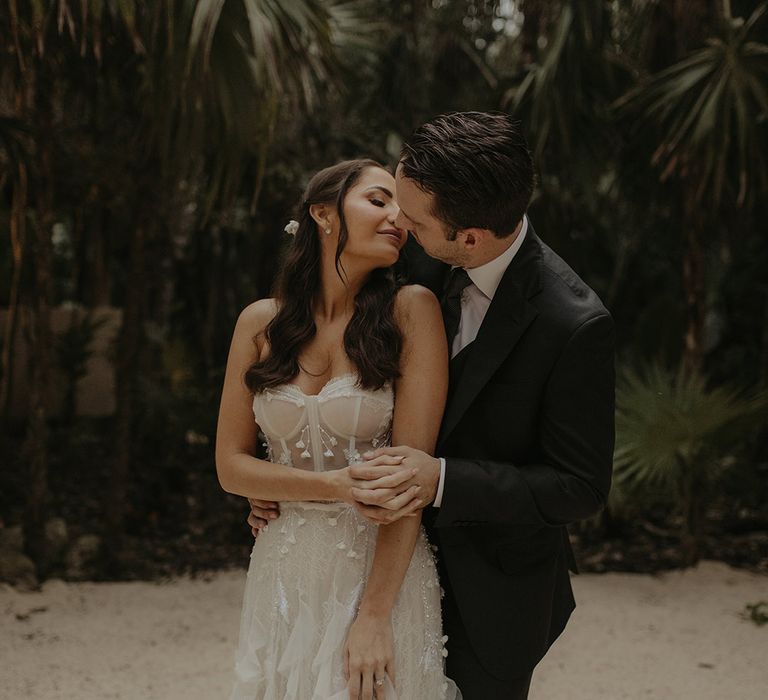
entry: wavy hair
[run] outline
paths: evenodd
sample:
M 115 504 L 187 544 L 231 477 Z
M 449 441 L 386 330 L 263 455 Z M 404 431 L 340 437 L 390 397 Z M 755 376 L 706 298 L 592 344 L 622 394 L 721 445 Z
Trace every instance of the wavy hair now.
M 336 274 L 345 279 L 340 259 L 349 236 L 344 213 L 344 203 L 347 192 L 354 186 L 365 169 L 383 166 L 373 160 L 357 159 L 342 162 L 324 169 L 315 174 L 308 184 L 298 211 L 298 227 L 293 244 L 279 270 L 275 288 L 279 311 L 263 331 L 271 349 L 267 358 L 251 365 L 245 374 L 245 383 L 253 393 L 291 381 L 301 370 L 299 359 L 301 352 L 316 333 L 314 310 L 320 289 L 321 252 L 320 235 L 317 225 L 309 212 L 313 204 L 326 204 L 336 208 L 340 225 L 339 238 L 335 254 Z M 353 314 L 345 330 L 343 342 L 345 352 L 357 370 L 362 388 L 376 390 L 400 376 L 399 366 L 402 347 L 402 337 L 394 316 L 394 303 L 399 284 L 393 270 L 389 268 L 380 268 L 372 271 L 355 298 Z

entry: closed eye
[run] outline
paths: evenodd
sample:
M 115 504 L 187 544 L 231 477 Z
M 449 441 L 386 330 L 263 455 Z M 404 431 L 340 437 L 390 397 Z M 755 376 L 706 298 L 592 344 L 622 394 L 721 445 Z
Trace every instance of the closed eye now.
M 382 207 L 386 206 L 386 204 L 383 200 L 376 198 L 371 198 L 369 201 L 373 204 L 378 207 Z

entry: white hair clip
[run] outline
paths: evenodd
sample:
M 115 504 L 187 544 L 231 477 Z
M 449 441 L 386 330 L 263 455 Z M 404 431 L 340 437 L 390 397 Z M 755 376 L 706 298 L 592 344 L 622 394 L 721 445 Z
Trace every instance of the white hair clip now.
M 295 236 L 299 228 L 299 223 L 295 220 L 290 220 L 283 230 L 291 236 Z

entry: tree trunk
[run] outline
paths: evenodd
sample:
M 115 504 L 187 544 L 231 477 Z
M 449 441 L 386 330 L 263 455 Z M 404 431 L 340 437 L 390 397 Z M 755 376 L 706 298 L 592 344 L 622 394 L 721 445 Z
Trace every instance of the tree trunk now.
M 145 292 L 145 229 L 141 224 L 136 230 L 132 240 L 130 263 L 121 328 L 118 340 L 116 367 L 116 410 L 115 421 L 114 458 L 109 487 L 106 491 L 107 501 L 105 505 L 107 535 L 110 545 L 106 552 L 113 573 L 118 573 L 124 542 L 124 526 L 129 507 L 130 472 L 133 461 L 133 442 L 139 360 L 142 343 L 142 327 Z
M 610 282 L 605 297 L 605 303 L 608 309 L 612 309 L 616 303 L 622 283 L 625 281 L 625 274 L 626 268 L 631 259 L 636 246 L 631 237 L 618 233 L 618 242 L 613 269 Z
M 768 286 L 763 288 L 764 320 L 761 341 L 761 352 L 760 381 L 763 386 L 768 385 Z
M 204 361 L 206 373 L 210 373 L 215 365 L 216 354 L 215 341 L 218 324 L 220 320 L 222 279 L 223 275 L 222 265 L 223 261 L 224 233 L 217 223 L 210 230 L 211 246 L 210 259 L 208 264 L 209 274 L 207 281 L 208 291 L 206 303 L 206 311 L 201 334 L 202 345 L 204 354 Z
M 49 501 L 48 478 L 48 443 L 49 435 L 48 422 L 51 398 L 53 359 L 53 336 L 50 323 L 50 306 L 52 298 L 52 261 L 53 256 L 51 234 L 54 221 L 53 200 L 53 179 L 52 156 L 48 139 L 44 136 L 37 153 L 40 172 L 35 233 L 34 267 L 35 267 L 31 317 L 28 322 L 30 349 L 29 419 L 24 451 L 28 467 L 28 485 L 24 524 L 26 551 L 37 565 L 39 573 L 45 575 L 47 566 L 46 561 L 45 528 L 46 510 Z M 51 133 L 50 127 L 41 129 L 41 133 L 46 135 Z
M 697 486 L 690 474 L 693 465 L 688 464 L 684 475 L 682 503 L 683 511 L 683 530 L 681 540 L 684 564 L 689 566 L 695 565 L 699 560 L 703 520 L 703 503 L 701 493 L 701 486 Z
M 110 277 L 108 233 L 110 223 L 107 214 L 101 205 L 95 204 L 95 214 L 89 222 L 89 227 L 86 237 L 87 243 L 90 247 L 90 269 L 87 299 L 92 307 L 107 306 L 111 304 L 111 281 Z
M 0 377 L 0 415 L 4 418 L 8 415 L 10 399 L 12 394 L 13 358 L 13 347 L 16 331 L 17 316 L 19 307 L 26 232 L 27 188 L 27 170 L 23 164 L 19 164 L 17 178 L 13 185 L 13 190 L 10 220 L 10 232 L 13 268 L 9 297 L 8 309 L 5 321 L 2 352 L 2 377 Z
M 703 218 L 699 207 L 694 200 L 693 196 L 689 196 L 684 221 L 685 237 L 682 267 L 682 278 L 685 301 L 685 329 L 682 362 L 683 371 L 687 374 L 699 373 L 702 369 L 704 356 L 703 338 L 706 310 L 704 255 L 701 243 L 703 235 Z

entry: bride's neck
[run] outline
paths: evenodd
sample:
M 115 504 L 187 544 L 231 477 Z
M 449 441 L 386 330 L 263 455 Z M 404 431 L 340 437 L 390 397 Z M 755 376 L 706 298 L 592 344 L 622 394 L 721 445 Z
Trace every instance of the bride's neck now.
M 354 308 L 354 299 L 367 280 L 371 270 L 354 270 L 352 265 L 347 264 L 343 267 L 339 266 L 341 277 L 336 269 L 335 264 L 332 259 L 329 264 L 324 265 L 321 274 L 320 288 L 315 313 L 318 319 L 326 322 L 330 322 L 351 316 Z

